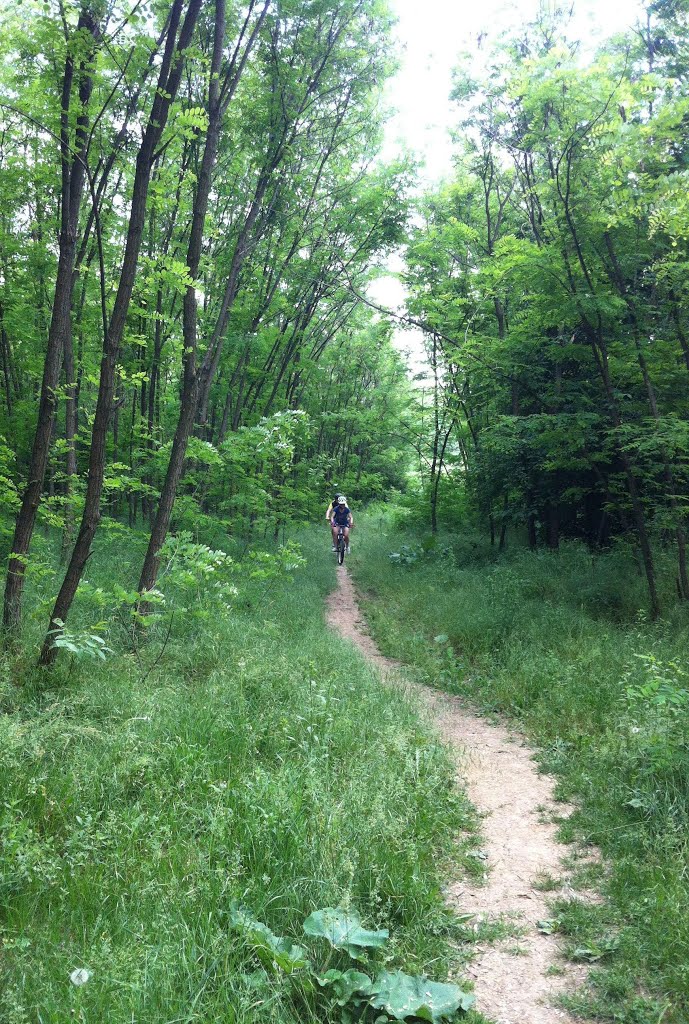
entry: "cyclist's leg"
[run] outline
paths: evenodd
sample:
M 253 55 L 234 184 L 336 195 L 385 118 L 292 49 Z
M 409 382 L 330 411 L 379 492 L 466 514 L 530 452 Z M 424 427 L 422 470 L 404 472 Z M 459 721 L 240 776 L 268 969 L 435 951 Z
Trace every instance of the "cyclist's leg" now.
M 349 539 L 350 530 L 349 527 L 345 527 L 344 530 L 344 536 L 347 552 L 349 552 L 349 548 L 350 544 Z
M 332 550 L 335 551 L 337 550 L 337 526 L 331 522 L 332 546 Z

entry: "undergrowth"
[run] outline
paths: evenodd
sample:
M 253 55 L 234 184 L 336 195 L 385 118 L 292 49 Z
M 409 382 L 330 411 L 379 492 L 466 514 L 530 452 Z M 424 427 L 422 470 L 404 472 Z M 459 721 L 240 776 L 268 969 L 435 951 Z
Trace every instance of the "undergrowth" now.
M 686 653 L 689 630 L 685 609 L 676 607 L 662 622 L 647 622 L 643 580 L 632 551 L 624 546 L 596 557 L 580 544 L 565 544 L 559 552 L 509 550 L 501 555 L 476 534 L 429 536 L 396 530 L 389 519 L 379 516 L 362 521 L 356 537 L 357 558 L 351 562 L 375 636 L 384 653 L 408 663 L 418 680 L 470 698 L 487 711 L 503 713 L 519 723 L 538 746 L 543 767 L 558 776 L 558 797 L 575 800 L 580 809 L 562 827 L 562 836 L 600 847 L 606 867 L 589 868 L 581 884 L 600 886 L 606 898 L 605 905 L 559 904 L 554 911 L 555 927 L 565 933 L 574 957 L 593 964 L 591 992 L 576 999 L 575 1008 L 599 1020 L 641 1024 L 689 1020 L 689 729 Z
M 378 966 L 423 973 L 440 982 L 460 967 L 466 935 L 442 904 L 442 869 L 449 857 L 462 858 L 452 838 L 473 828 L 472 810 L 454 788 L 447 757 L 402 697 L 385 690 L 360 656 L 323 626 L 322 605 L 334 575 L 320 536 L 303 538 L 309 566 L 301 567 L 294 551 L 277 573 L 260 557 L 230 585 L 217 589 L 206 553 L 194 551 L 196 570 L 175 579 L 145 632 L 131 618 L 128 559 L 136 565 L 142 542 L 119 529 L 102 539 L 70 626 L 74 649 L 62 651 L 57 670 L 46 674 L 33 669 L 34 643 L 44 622 L 40 573 L 32 581 L 23 650 L 1 664 L 0 769 L 3 785 L 0 811 L 0 1019 L 7 1024 L 61 1024 L 65 1021 L 153 1024 L 200 1021 L 290 1024 L 323 1018 L 318 1008 L 296 997 L 287 977 L 262 975 L 252 950 L 232 928 L 233 907 L 239 906 L 280 934 L 301 936 L 303 920 L 317 908 L 332 906 L 355 910 L 368 927 L 390 929 L 390 939 Z M 104 659 L 83 645 L 87 637 L 100 636 L 108 648 Z

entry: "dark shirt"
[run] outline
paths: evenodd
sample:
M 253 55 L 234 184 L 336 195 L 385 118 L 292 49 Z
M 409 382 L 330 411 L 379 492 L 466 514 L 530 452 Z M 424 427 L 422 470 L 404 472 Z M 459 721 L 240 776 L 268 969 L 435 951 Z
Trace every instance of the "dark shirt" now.
M 345 505 L 336 504 L 333 511 L 332 518 L 332 522 L 336 525 L 341 526 L 347 526 L 350 514 L 350 509 Z

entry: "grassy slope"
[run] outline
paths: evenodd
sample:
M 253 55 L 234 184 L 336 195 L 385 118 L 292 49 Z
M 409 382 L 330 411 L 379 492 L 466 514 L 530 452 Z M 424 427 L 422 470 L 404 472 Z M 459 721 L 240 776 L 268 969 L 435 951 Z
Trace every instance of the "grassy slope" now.
M 88 1022 L 293 1022 L 312 1019 L 309 1005 L 295 1004 L 288 985 L 266 984 L 240 940 L 228 930 L 228 910 L 236 900 L 279 933 L 301 939 L 301 922 L 313 908 L 342 904 L 356 907 L 367 925 L 390 927 L 392 962 L 443 979 L 449 967 L 447 937 L 462 938 L 442 907 L 440 869 L 454 832 L 469 825 L 472 812 L 450 786 L 447 758 L 399 695 L 387 692 L 350 646 L 333 637 L 322 624 L 322 601 L 334 578 L 321 532 L 304 537 L 309 562 L 290 582 L 243 584 L 232 613 L 178 617 L 163 655 L 145 680 L 160 644 L 133 655 L 117 653 L 104 664 L 65 666 L 50 683 L 28 670 L 18 686 L 5 663 L 0 688 L 0 775 L 3 785 L 0 813 L 0 1019 L 8 1024 L 63 1022 L 71 1015 Z M 127 573 L 122 557 L 139 558 L 134 539 L 121 537 L 105 541 L 91 569 L 92 585 Z M 70 971 L 83 965 L 94 975 L 82 989 L 69 984 Z
M 582 547 L 567 547 L 558 554 L 513 551 L 501 558 L 476 537 L 447 537 L 430 555 L 412 551 L 406 564 L 391 564 L 389 553 L 418 543 L 421 538 L 396 534 L 384 518 L 365 521 L 356 535 L 357 558 L 351 560 L 375 634 L 384 651 L 414 667 L 419 680 L 469 696 L 488 709 L 505 713 L 519 721 L 541 748 L 543 764 L 560 778 L 560 795 L 581 801 L 581 810 L 566 827 L 565 836 L 575 832 L 601 847 L 612 868 L 600 881 L 609 903 L 582 912 L 578 903 L 558 904 L 559 927 L 571 937 L 572 948 L 588 949 L 590 958 L 602 954 L 595 971 L 595 997 L 586 1005 L 603 1019 L 645 1024 L 689 1020 L 689 777 L 687 679 L 684 670 L 689 633 L 685 610 L 656 626 L 645 622 L 643 583 L 630 552 L 621 551 L 595 560 Z M 654 993 L 650 1002 L 640 997 L 643 991 Z M 627 697 L 629 687 L 637 688 L 637 697 Z M 606 952 L 611 939 L 617 950 Z

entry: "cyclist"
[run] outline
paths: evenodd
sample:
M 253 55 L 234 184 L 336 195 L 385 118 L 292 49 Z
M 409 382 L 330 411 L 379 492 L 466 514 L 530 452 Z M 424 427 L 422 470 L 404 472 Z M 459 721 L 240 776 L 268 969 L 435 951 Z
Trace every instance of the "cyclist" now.
M 340 491 L 333 489 L 331 492 L 333 496 L 332 497 L 325 515 L 327 521 L 330 523 L 331 517 L 340 495 Z
M 333 552 L 337 547 L 337 536 L 339 527 L 344 527 L 344 535 L 346 546 L 346 553 L 349 553 L 350 549 L 349 536 L 350 530 L 353 525 L 353 516 L 347 504 L 347 498 L 343 495 L 338 495 L 336 502 L 332 503 L 328 511 L 329 515 L 326 516 L 330 522 L 332 534 L 333 546 Z

